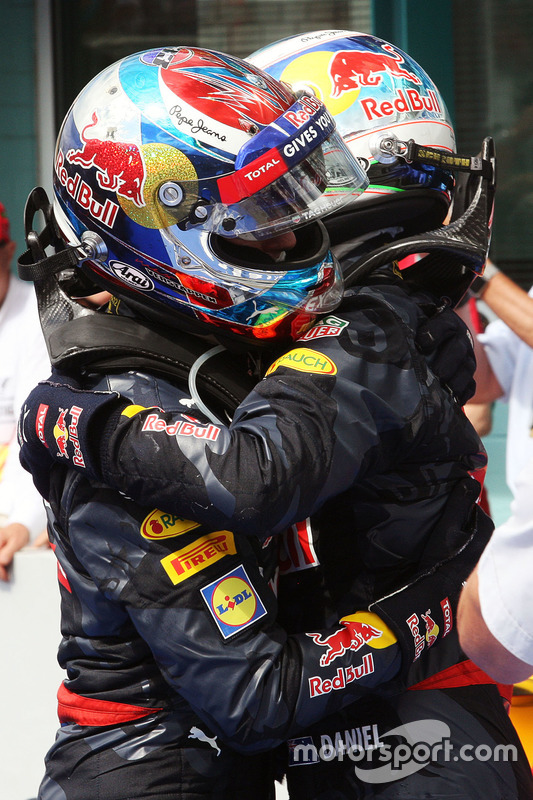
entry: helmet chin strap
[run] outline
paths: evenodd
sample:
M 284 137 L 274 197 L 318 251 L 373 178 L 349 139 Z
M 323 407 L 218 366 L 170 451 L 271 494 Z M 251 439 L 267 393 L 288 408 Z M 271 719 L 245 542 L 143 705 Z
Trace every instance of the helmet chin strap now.
M 422 258 L 410 267 L 402 271 L 402 277 L 432 292 L 451 305 L 456 305 L 466 292 L 473 279 L 483 271 L 489 249 L 495 186 L 495 156 L 493 139 L 488 136 L 483 143 L 481 156 L 469 158 L 421 147 L 413 143 L 395 143 L 412 147 L 406 151 L 406 155 L 417 153 L 416 159 L 435 164 L 437 158 L 441 159 L 440 166 L 468 173 L 468 179 L 459 184 L 462 190 L 454 201 L 453 221 L 434 230 L 390 242 L 361 257 L 343 262 L 344 282 L 347 287 L 360 282 L 370 272 L 383 265 L 413 254 L 422 254 Z

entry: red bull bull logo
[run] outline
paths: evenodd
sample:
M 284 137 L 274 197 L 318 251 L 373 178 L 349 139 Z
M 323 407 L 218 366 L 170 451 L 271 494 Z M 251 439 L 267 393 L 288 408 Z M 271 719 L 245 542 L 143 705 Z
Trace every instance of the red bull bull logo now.
M 432 646 L 436 640 L 438 636 L 439 632 L 439 627 L 435 622 L 430 615 L 431 611 L 429 608 L 425 614 L 421 614 L 421 616 L 424 621 L 426 625 L 426 632 L 425 636 L 428 648 Z
M 332 84 L 332 97 L 337 98 L 345 92 L 367 86 L 378 86 L 383 79 L 383 75 L 388 73 L 394 77 L 404 79 L 417 85 L 421 85 L 421 80 L 416 74 L 400 67 L 404 62 L 404 58 L 389 45 L 385 43 L 382 48 L 384 52 L 373 52 L 350 50 L 336 52 L 330 64 L 330 76 Z
M 53 434 L 56 441 L 59 456 L 69 459 L 68 448 L 69 439 L 73 450 L 73 463 L 78 466 L 85 467 L 85 463 L 78 436 L 78 428 L 80 416 L 83 409 L 77 406 L 73 406 L 69 409 L 59 409 L 59 414 L 53 430 Z M 66 420 L 67 414 L 70 414 L 70 423 L 68 426 Z
M 93 113 L 91 123 L 85 126 L 81 132 L 82 146 L 79 150 L 70 149 L 66 154 L 67 161 L 72 164 L 78 164 L 85 169 L 95 168 L 97 172 L 96 178 L 99 185 L 102 189 L 114 192 L 132 202 L 139 208 L 145 207 L 143 193 L 146 171 L 141 151 L 135 143 L 116 141 L 112 139 L 102 139 L 88 136 L 87 132 L 98 125 L 97 113 Z
M 328 666 L 332 661 L 350 651 L 357 651 L 365 644 L 373 639 L 381 637 L 383 632 L 377 628 L 367 623 L 350 620 L 344 620 L 342 623 L 343 627 L 328 636 L 323 637 L 321 633 L 308 633 L 307 635 L 318 645 L 326 648 L 325 652 L 320 658 L 319 664 L 323 667 Z
M 53 434 L 57 444 L 58 452 L 61 457 L 69 458 L 67 450 L 68 432 L 66 421 L 66 416 L 68 412 L 68 409 L 61 409 L 53 430 Z

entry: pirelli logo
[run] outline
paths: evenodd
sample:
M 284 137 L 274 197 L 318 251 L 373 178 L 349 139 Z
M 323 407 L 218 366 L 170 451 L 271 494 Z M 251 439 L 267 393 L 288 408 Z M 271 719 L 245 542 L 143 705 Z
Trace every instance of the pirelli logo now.
M 228 531 L 218 531 L 206 535 L 198 539 L 189 546 L 174 552 L 161 560 L 162 565 L 173 584 L 176 585 L 228 555 L 237 553 L 233 534 Z

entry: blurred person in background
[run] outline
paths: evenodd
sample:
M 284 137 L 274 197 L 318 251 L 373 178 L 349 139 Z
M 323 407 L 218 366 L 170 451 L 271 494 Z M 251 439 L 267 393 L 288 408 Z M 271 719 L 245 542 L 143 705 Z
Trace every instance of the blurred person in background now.
M 467 583 L 461 605 L 461 631 L 464 648 L 476 663 L 493 675 L 505 675 L 511 682 L 518 682 L 513 691 L 510 713 L 533 768 L 533 669 L 528 673 L 531 655 L 527 650 L 529 636 L 527 618 L 530 612 L 527 598 L 532 572 L 530 568 L 531 499 L 532 485 L 528 486 L 533 458 L 533 286 L 527 293 L 489 259 L 484 274 L 475 280 L 471 288 L 476 297 L 457 311 L 473 333 L 477 365 L 475 376 L 477 389 L 471 405 L 475 410 L 489 409 L 497 400 L 507 405 L 505 480 L 512 494 L 510 516 L 497 528 L 490 546 Z M 481 333 L 470 304 L 477 299 L 482 301 L 496 316 Z
M 466 653 L 489 674 L 499 681 L 506 683 L 523 682 L 533 674 L 533 667 L 533 458 L 521 471 L 516 481 L 516 492 L 511 505 L 511 516 L 502 525 L 498 526 L 462 592 L 458 613 L 458 624 L 461 643 Z
M 0 202 L 0 580 L 8 581 L 14 554 L 35 540 L 45 527 L 46 519 L 42 500 L 27 473 L 20 465 L 16 430 L 18 418 L 23 401 L 34 384 L 36 376 L 44 376 L 49 373 L 50 365 L 39 321 L 35 294 L 31 288 L 12 274 L 11 268 L 17 244 L 10 238 L 10 224 L 4 207 Z

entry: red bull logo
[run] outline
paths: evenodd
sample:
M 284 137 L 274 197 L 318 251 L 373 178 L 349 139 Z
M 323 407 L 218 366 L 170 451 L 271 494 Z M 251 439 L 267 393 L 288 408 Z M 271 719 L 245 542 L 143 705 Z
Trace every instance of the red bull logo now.
M 70 409 L 61 409 L 53 430 L 53 434 L 57 444 L 58 452 L 61 457 L 69 458 L 67 450 L 67 443 L 69 436 L 66 421 L 66 416 L 69 410 Z
M 421 616 L 424 621 L 426 625 L 426 632 L 425 636 L 428 648 L 432 646 L 436 640 L 438 636 L 439 632 L 439 627 L 435 622 L 430 615 L 431 611 L 429 608 L 425 614 L 421 614 Z
M 413 660 L 417 660 L 424 649 L 425 645 L 425 639 L 420 632 L 420 622 L 417 614 L 413 613 L 406 621 L 411 631 L 413 637 L 415 650 L 415 655 Z
M 331 62 L 329 71 L 332 84 L 332 98 L 338 98 L 345 92 L 367 86 L 378 86 L 382 80 L 383 75 L 387 73 L 397 78 L 402 78 L 420 86 L 421 81 L 417 75 L 401 67 L 405 59 L 389 45 L 384 44 L 382 49 L 387 52 L 371 52 L 351 50 L 336 52 Z
M 216 441 L 220 433 L 221 429 L 213 424 L 203 425 L 194 418 L 187 415 L 183 415 L 184 419 L 168 425 L 156 412 L 146 417 L 141 430 L 144 432 L 149 431 L 164 432 L 170 436 L 185 436 L 212 441 Z
M 53 430 L 53 434 L 56 441 L 59 455 L 68 459 L 69 457 L 67 444 L 70 440 L 73 451 L 73 463 L 78 466 L 85 467 L 85 463 L 78 436 L 78 430 L 79 420 L 83 409 L 77 406 L 73 406 L 69 409 L 59 409 L 59 414 Z M 67 427 L 66 414 L 70 414 L 71 420 Z
M 79 150 L 70 149 L 66 154 L 66 158 L 69 163 L 81 165 L 84 169 L 95 168 L 97 172 L 96 178 L 99 185 L 104 190 L 111 191 L 133 202 L 137 207 L 141 208 L 145 206 L 143 191 L 146 173 L 145 167 L 141 151 L 135 143 L 116 141 L 112 139 L 89 138 L 87 132 L 98 124 L 97 114 L 93 113 L 91 123 L 85 126 L 81 132 L 82 146 Z
M 330 693 L 334 691 L 342 690 L 353 681 L 360 680 L 366 676 L 371 674 L 375 671 L 375 667 L 372 653 L 366 653 L 362 659 L 362 663 L 356 667 L 352 666 L 338 668 L 333 678 L 323 678 L 320 676 L 313 676 L 308 679 L 310 698 Z
M 328 636 L 323 637 L 321 633 L 308 633 L 307 635 L 318 645 L 326 648 L 326 652 L 320 657 L 320 666 L 324 667 L 328 665 L 337 658 L 343 655 L 348 651 L 357 651 L 365 644 L 373 639 L 381 637 L 383 632 L 377 628 L 367 623 L 350 620 L 344 620 L 342 623 L 343 627 Z

